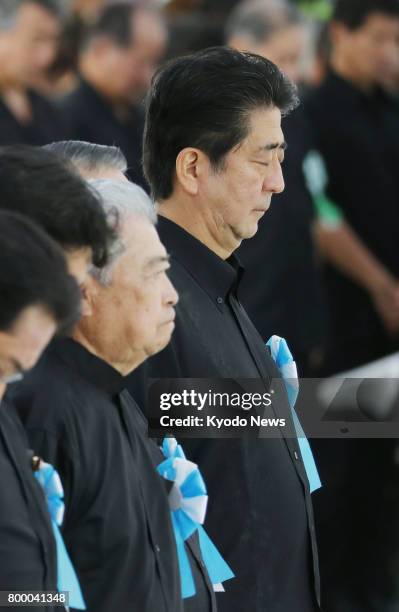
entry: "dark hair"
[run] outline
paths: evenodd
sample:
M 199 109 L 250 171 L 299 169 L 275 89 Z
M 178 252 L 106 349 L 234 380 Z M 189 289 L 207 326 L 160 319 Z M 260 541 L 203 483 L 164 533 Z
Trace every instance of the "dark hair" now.
M 105 37 L 109 39 L 116 45 L 123 48 L 129 47 L 132 42 L 132 35 L 133 35 L 131 22 L 132 16 L 136 9 L 136 5 L 125 2 L 121 2 L 106 7 L 100 12 L 97 18 L 93 23 L 86 31 L 82 46 L 84 48 L 88 46 L 92 40 L 98 37 Z
M 271 61 L 253 54 L 240 52 L 226 47 L 216 47 L 170 61 L 156 73 L 147 99 L 144 141 L 144 169 L 155 199 L 167 199 L 172 193 L 176 159 L 182 149 L 189 146 L 202 150 L 209 158 L 215 169 L 220 169 L 227 153 L 247 137 L 249 130 L 249 113 L 260 107 L 270 108 L 278 107 L 284 115 L 297 106 L 296 88 Z
M 354 30 L 362 26 L 368 17 L 372 14 L 378 13 L 399 18 L 399 0 L 337 0 L 335 6 L 333 13 L 332 20 L 342 23 L 352 30 Z
M 0 242 L 1 246 L 0 269 L 0 330 L 5 331 L 10 329 L 24 309 L 30 306 L 41 306 L 53 317 L 59 330 L 66 332 L 78 320 L 80 313 L 80 290 L 74 278 L 68 273 L 64 254 L 58 245 L 42 230 L 26 217 L 12 212 L 0 210 Z
M 103 167 L 115 169 L 125 173 L 127 169 L 127 162 L 126 158 L 119 147 L 96 144 L 83 141 L 69 140 L 67 141 L 59 141 L 43 146 L 44 149 L 56 154 L 72 163 L 78 170 L 81 169 L 89 171 L 94 171 Z
M 35 221 L 57 242 L 66 250 L 71 250 L 90 247 L 93 253 L 93 263 L 100 268 L 106 264 L 110 245 L 114 238 L 114 234 L 107 222 L 106 216 L 98 196 L 74 170 L 66 162 L 56 155 L 46 150 L 25 145 L 14 145 L 0 148 L 0 209 L 7 209 L 25 214 Z

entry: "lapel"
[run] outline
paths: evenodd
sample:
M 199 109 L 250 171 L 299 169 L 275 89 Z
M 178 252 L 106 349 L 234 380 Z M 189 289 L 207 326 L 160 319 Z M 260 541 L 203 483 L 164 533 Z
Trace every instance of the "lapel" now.
M 30 469 L 28 449 L 19 457 L 11 441 L 19 434 L 17 425 L 11 416 L 3 413 L 0 419 L 0 435 L 10 458 L 21 487 L 22 493 L 26 503 L 32 526 L 41 544 L 42 551 L 44 551 L 43 558 L 44 567 L 46 568 L 44 584 L 46 588 L 53 588 L 56 583 L 56 548 L 50 519 L 41 487 L 36 481 Z M 6 410 L 7 406 L 1 406 L 0 410 Z M 23 440 L 20 445 L 23 447 Z
M 236 320 L 247 343 L 250 352 L 256 364 L 267 391 L 272 393 L 272 408 L 275 414 L 276 418 L 284 418 L 286 423 L 286 427 L 280 430 L 290 456 L 298 476 L 305 490 L 305 494 L 309 492 L 309 486 L 297 438 L 285 385 L 280 373 L 265 344 L 263 344 L 255 329 L 251 336 L 248 332 L 253 326 L 245 310 L 242 306 L 239 301 L 232 300 L 231 305 L 236 316 Z M 259 435 L 260 438 L 267 437 L 266 431 L 261 429 Z M 247 326 L 242 326 L 240 322 L 243 318 L 247 321 Z

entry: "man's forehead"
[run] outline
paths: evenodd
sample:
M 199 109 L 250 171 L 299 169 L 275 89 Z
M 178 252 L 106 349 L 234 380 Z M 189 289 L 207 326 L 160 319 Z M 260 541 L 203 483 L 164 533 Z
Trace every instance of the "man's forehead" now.
M 274 145 L 285 147 L 284 137 L 281 125 L 281 111 L 277 108 L 271 108 L 269 109 L 259 109 L 252 112 L 249 119 L 250 123 L 250 129 L 247 140 L 251 147 L 258 149 L 267 147 L 269 151 L 272 148 L 276 148 Z

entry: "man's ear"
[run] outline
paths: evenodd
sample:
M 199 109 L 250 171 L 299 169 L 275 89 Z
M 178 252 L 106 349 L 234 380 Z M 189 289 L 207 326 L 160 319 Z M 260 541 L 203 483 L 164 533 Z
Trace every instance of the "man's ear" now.
M 188 147 L 181 150 L 176 159 L 176 178 L 179 183 L 185 192 L 193 196 L 197 195 L 199 190 L 201 177 L 208 171 L 209 165 L 209 161 L 206 155 L 198 149 Z
M 80 285 L 81 295 L 81 317 L 90 317 L 93 315 L 93 311 L 96 297 L 98 290 L 98 283 L 91 275 L 87 275 L 85 281 Z

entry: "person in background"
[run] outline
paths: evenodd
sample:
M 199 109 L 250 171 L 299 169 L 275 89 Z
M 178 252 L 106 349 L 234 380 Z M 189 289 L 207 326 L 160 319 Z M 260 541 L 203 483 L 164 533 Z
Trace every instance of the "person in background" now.
M 3 492 L 0 499 L 0 591 L 57 591 L 56 545 L 46 503 L 41 489 L 33 474 L 33 466 L 27 451 L 27 442 L 12 407 L 3 398 L 7 384 L 21 379 L 35 364 L 43 350 L 56 332 L 66 332 L 77 320 L 80 314 L 80 296 L 77 284 L 68 272 L 62 250 L 38 227 L 26 217 L 0 209 L 0 239 L 1 247 L 0 272 L 0 481 Z M 36 608 L 42 612 L 57 609 L 50 605 Z M 14 606 L 14 610 L 24 610 L 19 606 Z
M 2 0 L 0 6 L 0 144 L 22 143 L 40 145 L 56 139 L 66 137 L 68 133 L 60 112 L 42 95 L 37 91 L 55 57 L 61 25 L 61 14 L 57 0 Z
M 141 166 L 143 126 L 144 118 L 140 104 L 149 86 L 152 75 L 165 52 L 167 37 L 167 29 L 158 9 L 126 3 L 116 3 L 104 9 L 88 32 L 81 50 L 79 62 L 80 83 L 77 89 L 61 100 L 60 106 L 65 118 L 70 124 L 70 138 L 101 144 L 119 146 L 128 160 L 128 177 L 138 185 L 146 186 Z
M 106 179 L 126 181 L 127 161 L 121 150 L 117 147 L 90 143 L 82 141 L 59 141 L 43 146 L 44 149 L 53 153 L 73 166 L 84 179 Z
M 78 84 L 78 65 L 79 51 L 87 30 L 97 19 L 98 15 L 105 5 L 110 3 L 109 0 L 72 0 L 68 5 L 68 10 L 66 14 L 61 33 L 58 47 L 57 54 L 47 73 L 47 90 L 49 95 L 54 98 L 58 98 L 68 94 L 76 88 Z
M 399 349 L 399 288 L 398 223 L 399 180 L 396 161 L 399 157 L 399 108 L 397 102 L 381 86 L 392 73 L 399 54 L 399 2 L 395 0 L 338 0 L 335 5 L 329 31 L 331 44 L 329 73 L 325 81 L 308 99 L 306 107 L 316 132 L 318 146 L 325 160 L 329 179 L 327 193 L 341 207 L 350 231 L 361 240 L 363 256 L 356 261 L 346 247 L 338 242 L 333 232 L 324 236 L 331 254 L 337 265 L 326 268 L 326 286 L 330 306 L 333 342 L 327 358 L 326 371 L 332 374 L 362 364 Z M 399 596 L 397 585 L 399 540 L 397 521 L 399 506 L 397 466 L 397 443 L 393 439 L 361 439 L 320 441 L 319 466 L 325 485 L 315 506 L 326 609 L 333 612 L 343 610 L 387 612 L 397 607 Z
M 341 250 L 341 258 L 347 259 L 345 276 L 331 267 L 325 272 L 330 306 L 333 343 L 329 357 L 329 372 L 336 372 L 360 365 L 393 351 L 399 346 L 399 262 L 395 229 L 398 224 L 397 204 L 399 191 L 399 180 L 395 161 L 399 154 L 399 113 L 397 103 L 381 87 L 381 81 L 392 73 L 399 51 L 399 2 L 395 0 L 343 0 L 336 3 L 330 27 L 331 51 L 329 75 L 325 81 L 306 101 L 306 107 L 316 133 L 318 147 L 326 162 L 329 181 L 327 193 L 341 208 L 348 224 L 361 240 L 367 253 L 379 264 L 372 270 L 364 266 L 351 266 L 352 260 L 331 238 L 329 250 Z

